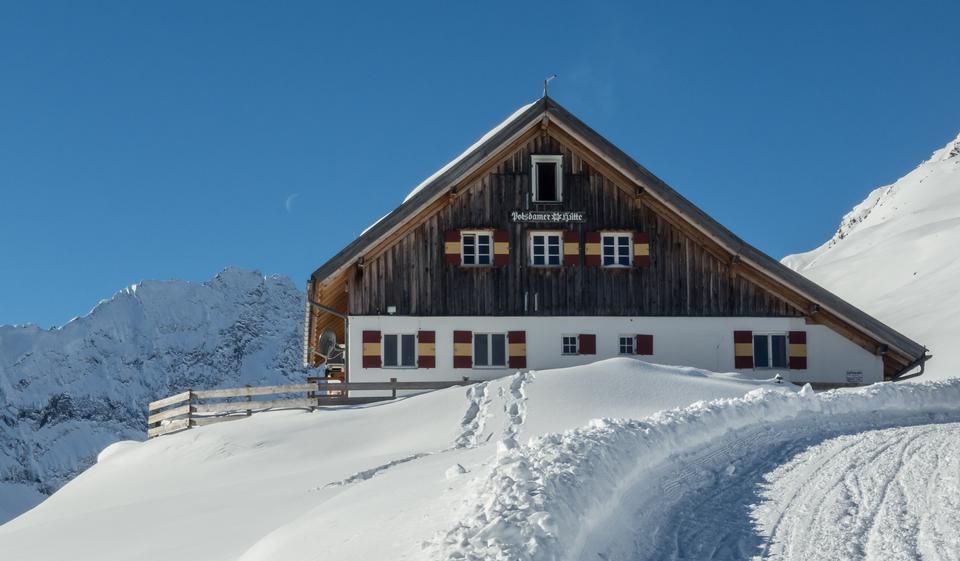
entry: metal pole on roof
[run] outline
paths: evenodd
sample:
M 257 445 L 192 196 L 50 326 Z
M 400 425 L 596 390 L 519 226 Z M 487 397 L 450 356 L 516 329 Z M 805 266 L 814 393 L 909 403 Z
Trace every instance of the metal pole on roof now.
M 558 77 L 554 74 L 544 79 L 543 86 L 543 96 L 544 98 L 548 97 L 548 83 L 552 80 Z

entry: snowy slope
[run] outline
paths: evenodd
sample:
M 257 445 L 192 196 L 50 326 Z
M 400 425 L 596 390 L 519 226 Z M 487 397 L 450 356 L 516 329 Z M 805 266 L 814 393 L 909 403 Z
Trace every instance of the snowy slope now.
M 780 553 L 783 540 L 804 529 L 789 522 L 824 493 L 798 485 L 791 459 L 825 446 L 834 456 L 849 447 L 843 436 L 896 425 L 919 426 L 923 435 L 895 437 L 915 441 L 911 475 L 898 480 L 898 502 L 889 502 L 864 482 L 857 495 L 819 514 L 818 523 L 842 522 L 863 503 L 865 516 L 875 507 L 898 508 L 902 518 L 931 503 L 912 500 L 934 483 L 946 496 L 960 489 L 942 441 L 954 437 L 959 419 L 960 381 L 886 386 L 817 394 L 786 385 L 750 382 L 740 378 L 619 358 L 568 369 L 521 374 L 465 388 L 454 388 L 372 406 L 308 412 L 273 412 L 138 443 L 120 442 L 103 451 L 99 462 L 36 508 L 0 528 L 0 550 L 19 560 L 157 560 L 173 558 L 256 561 L 451 559 L 476 560 L 656 559 L 682 536 L 684 546 L 714 552 L 692 558 L 744 558 L 714 544 L 766 545 Z M 950 552 L 958 547 L 956 534 L 940 531 L 959 513 L 949 499 L 937 499 L 911 546 Z M 853 450 L 817 473 L 826 485 L 865 460 Z M 695 500 L 725 489 L 742 491 L 726 503 L 716 503 L 712 520 Z M 717 530 L 698 537 L 678 522 L 692 512 Z M 820 558 L 842 558 L 843 550 L 824 549 Z M 893 544 L 902 542 L 903 532 L 882 536 Z M 897 462 L 874 472 L 899 473 Z M 761 488 L 786 490 L 758 497 Z
M 31 507 L 93 463 L 100 449 L 119 440 L 145 438 L 145 405 L 152 400 L 191 387 L 198 388 L 303 381 L 300 358 L 303 295 L 288 278 L 264 277 L 258 273 L 228 268 L 208 283 L 170 282 L 144 282 L 121 291 L 83 316 L 58 329 L 44 330 L 37 327 L 0 326 L 0 492 L 0 523 Z
M 76 552 L 74 559 L 162 559 L 186 555 L 199 559 L 305 559 L 388 559 L 387 551 L 419 557 L 420 541 L 448 527 L 471 477 L 447 476 L 446 472 L 460 464 L 479 475 L 487 472 L 499 446 L 515 446 L 536 436 L 572 428 L 600 416 L 642 417 L 664 407 L 686 405 L 697 400 L 739 396 L 757 387 L 755 383 L 689 369 L 655 367 L 627 359 L 615 359 L 595 365 L 513 377 L 465 388 L 453 388 L 388 404 L 309 413 L 294 411 L 257 414 L 249 419 L 206 427 L 141 443 L 123 442 L 106 449 L 98 463 L 30 512 L 0 528 L 0 551 L 10 551 L 16 559 L 59 559 Z M 375 528 L 390 528 L 387 544 L 361 537 Z M 57 540 L 43 540 L 51 531 L 61 537 Z M 107 550 L 92 547 L 108 543 Z
M 822 246 L 809 252 L 785 257 L 784 263 L 929 348 L 935 358 L 929 362 L 924 379 L 960 376 L 960 321 L 960 198 L 960 135 L 911 172 L 891 185 L 878 188 L 844 217 L 836 234 Z

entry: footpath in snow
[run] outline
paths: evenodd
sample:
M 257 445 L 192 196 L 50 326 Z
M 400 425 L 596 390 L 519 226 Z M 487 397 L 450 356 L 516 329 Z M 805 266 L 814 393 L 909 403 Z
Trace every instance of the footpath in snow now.
M 181 556 L 214 561 L 432 559 L 452 560 L 741 559 L 748 558 L 957 559 L 958 483 L 955 447 L 960 419 L 960 381 L 882 386 L 817 394 L 791 386 L 616 358 L 577 368 L 529 373 L 378 405 L 307 413 L 292 411 L 269 413 L 140 443 L 120 443 L 105 450 L 97 464 L 35 509 L 0 528 L 0 551 L 18 560 L 158 560 Z

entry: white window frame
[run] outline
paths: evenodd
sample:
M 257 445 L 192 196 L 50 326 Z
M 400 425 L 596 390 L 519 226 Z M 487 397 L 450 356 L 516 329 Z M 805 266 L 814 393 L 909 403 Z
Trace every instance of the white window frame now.
M 627 334 L 622 334 L 618 336 L 618 355 L 632 355 L 636 354 L 636 335 L 632 334 L 626 335 Z M 623 352 L 624 346 L 624 340 L 627 340 L 628 342 L 626 346 L 629 348 L 629 352 Z
M 461 267 L 492 267 L 494 258 L 494 234 L 493 230 L 461 230 L 460 235 Z M 479 256 L 477 238 L 479 236 L 487 236 L 489 239 L 488 249 L 489 247 L 488 263 L 479 263 Z M 467 252 L 466 251 L 467 245 L 463 242 L 468 235 L 474 237 L 473 248 L 473 253 L 474 263 L 466 263 Z
M 471 358 L 473 361 L 473 367 L 477 369 L 503 369 L 508 367 L 509 361 L 509 341 L 507 332 L 474 332 L 472 336 L 472 341 Z M 504 359 L 504 363 L 495 365 L 491 364 L 493 355 L 493 349 L 492 340 L 494 335 L 502 335 L 504 342 L 503 355 Z M 477 365 L 476 354 L 476 339 L 479 335 L 487 337 L 487 365 Z
M 561 354 L 564 356 L 570 356 L 579 355 L 579 335 L 571 334 L 563 334 L 561 337 Z M 568 339 L 572 339 L 573 345 L 573 352 L 567 352 L 568 343 Z
M 544 268 L 563 267 L 563 232 L 551 230 L 531 230 L 528 235 L 529 265 L 532 267 L 540 267 Z M 556 263 L 549 263 L 549 249 L 550 245 L 545 238 L 544 245 L 544 257 L 545 263 L 541 264 L 535 264 L 534 261 L 535 256 L 534 251 L 534 236 L 557 236 L 557 248 L 558 250 Z
M 418 358 L 418 338 L 416 333 L 385 333 L 382 335 L 381 348 L 381 367 L 387 369 L 413 369 L 417 368 Z M 403 356 L 402 337 L 411 335 L 414 341 L 413 350 L 413 360 L 411 365 L 403 365 Z M 391 365 L 387 365 L 386 354 L 386 341 L 388 337 L 396 337 L 397 341 L 397 364 Z
M 789 350 L 789 334 L 785 332 L 753 332 L 751 341 L 752 355 L 754 362 L 754 369 L 764 370 L 781 369 L 785 369 L 789 368 L 790 361 Z M 772 337 L 779 336 L 783 336 L 785 341 L 784 358 L 784 365 L 775 367 L 772 363 L 773 358 L 772 347 Z M 765 337 L 767 340 L 767 366 L 758 366 L 756 363 L 756 348 L 755 337 Z
M 632 268 L 634 260 L 634 247 L 633 232 L 627 232 L 611 231 L 611 232 L 601 232 L 600 254 L 601 264 L 603 268 Z M 619 254 L 618 249 L 620 247 L 616 240 L 621 237 L 627 237 L 628 264 L 624 265 L 619 263 Z M 614 239 L 614 257 L 616 262 L 612 264 L 607 264 L 604 252 L 605 239 Z
M 531 155 L 531 178 L 533 202 L 538 203 L 552 203 L 557 204 L 563 202 L 563 164 L 563 155 Z M 556 164 L 555 167 L 556 200 L 541 200 L 539 196 L 538 175 L 537 165 L 541 163 L 551 163 Z

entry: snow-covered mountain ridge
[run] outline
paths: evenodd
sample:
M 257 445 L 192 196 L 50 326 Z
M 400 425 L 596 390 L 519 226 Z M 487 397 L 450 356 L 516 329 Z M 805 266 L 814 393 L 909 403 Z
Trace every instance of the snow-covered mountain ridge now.
M 782 262 L 929 348 L 934 358 L 928 363 L 925 379 L 960 376 L 960 349 L 955 342 L 960 335 L 960 258 L 960 135 L 893 184 L 877 189 L 845 216 L 833 237 L 815 250 L 785 257 Z
M 305 374 L 300 365 L 303 295 L 287 277 L 265 277 L 258 272 L 226 269 L 209 282 L 148 281 L 126 288 L 96 306 L 90 313 L 49 331 L 35 326 L 0 326 L 0 487 L 0 523 L 28 509 L 95 462 L 97 454 L 113 441 L 145 438 L 145 411 L 147 402 L 185 389 L 302 381 Z

